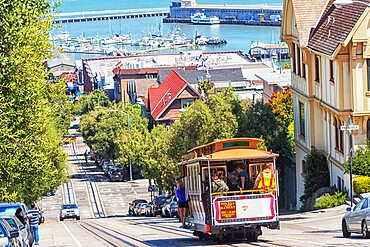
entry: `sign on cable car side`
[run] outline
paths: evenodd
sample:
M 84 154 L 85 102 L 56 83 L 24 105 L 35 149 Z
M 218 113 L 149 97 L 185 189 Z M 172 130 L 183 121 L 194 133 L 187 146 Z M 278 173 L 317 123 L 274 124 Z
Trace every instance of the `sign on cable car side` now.
M 214 208 L 215 216 L 215 225 L 230 224 L 250 223 L 263 222 L 268 222 L 276 220 L 276 214 L 274 201 L 275 199 L 274 195 L 268 193 L 266 194 L 252 194 L 248 195 L 228 196 L 216 197 L 213 204 Z
M 340 128 L 342 131 L 347 130 L 358 130 L 359 129 L 359 125 L 346 125 L 344 126 L 340 126 Z

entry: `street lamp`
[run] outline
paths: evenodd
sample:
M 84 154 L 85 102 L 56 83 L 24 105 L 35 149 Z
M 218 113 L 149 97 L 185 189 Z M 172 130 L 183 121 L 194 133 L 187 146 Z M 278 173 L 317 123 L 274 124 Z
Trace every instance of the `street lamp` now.
M 110 112 L 119 112 L 125 114 L 127 117 L 127 122 L 128 130 L 130 133 L 130 115 L 127 113 L 123 111 L 119 110 L 110 110 Z M 132 164 L 130 156 L 129 159 L 129 163 L 130 177 L 130 181 L 134 180 L 133 179 L 132 174 Z
M 342 8 L 344 6 L 354 3 L 360 3 L 369 7 L 370 5 L 367 3 L 361 1 L 353 0 L 335 0 L 333 4 L 334 4 L 336 8 Z

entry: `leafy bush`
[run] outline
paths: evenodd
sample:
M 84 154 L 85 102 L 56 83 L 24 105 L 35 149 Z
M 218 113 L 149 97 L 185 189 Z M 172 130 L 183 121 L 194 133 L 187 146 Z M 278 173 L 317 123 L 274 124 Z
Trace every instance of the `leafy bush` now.
M 370 152 L 369 143 L 365 146 L 359 146 L 355 151 L 355 152 L 354 156 L 352 160 L 352 170 L 353 174 L 365 176 L 370 176 Z M 348 175 L 350 172 L 350 160 L 348 159 L 345 163 L 345 171 Z
M 326 194 L 322 196 L 317 199 L 315 205 L 314 203 L 314 208 L 317 209 L 323 209 L 330 208 L 342 205 L 344 204 L 347 198 L 347 194 L 343 193 L 344 192 L 337 191 L 334 195 Z
M 354 193 L 356 194 L 360 194 L 370 192 L 370 177 L 364 176 L 357 176 L 359 177 L 355 177 L 353 181 L 353 185 Z

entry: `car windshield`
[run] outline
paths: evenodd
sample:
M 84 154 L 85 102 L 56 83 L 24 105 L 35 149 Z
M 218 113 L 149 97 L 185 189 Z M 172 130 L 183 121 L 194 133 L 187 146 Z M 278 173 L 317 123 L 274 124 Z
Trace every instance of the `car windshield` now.
M 148 201 L 144 200 L 137 200 L 136 199 L 135 204 L 143 203 L 146 203 Z
M 64 204 L 63 206 L 62 204 L 62 209 L 77 209 L 78 208 L 76 204 Z
M 6 219 L 6 220 L 11 227 L 17 229 L 17 226 L 15 222 L 12 218 L 10 218 Z
M 5 217 L 10 217 L 14 215 L 15 215 L 16 210 L 18 209 L 18 206 L 10 206 L 8 207 L 0 207 L 0 217 L 4 218 Z

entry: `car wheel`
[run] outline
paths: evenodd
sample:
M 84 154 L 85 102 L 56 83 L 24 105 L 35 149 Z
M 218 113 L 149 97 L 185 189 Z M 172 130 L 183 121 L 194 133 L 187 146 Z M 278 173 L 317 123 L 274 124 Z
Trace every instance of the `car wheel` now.
M 61 218 L 60 217 L 60 221 L 63 221 L 65 219 Z
M 362 236 L 365 240 L 366 239 L 370 238 L 370 233 L 369 233 L 367 225 L 365 221 L 363 221 L 362 224 Z
M 352 235 L 351 234 L 348 230 L 346 221 L 343 219 L 342 222 L 342 229 L 343 237 L 348 238 Z
M 80 216 L 79 216 L 75 218 L 78 220 L 80 220 Z

